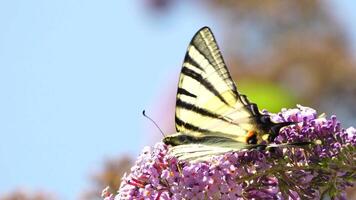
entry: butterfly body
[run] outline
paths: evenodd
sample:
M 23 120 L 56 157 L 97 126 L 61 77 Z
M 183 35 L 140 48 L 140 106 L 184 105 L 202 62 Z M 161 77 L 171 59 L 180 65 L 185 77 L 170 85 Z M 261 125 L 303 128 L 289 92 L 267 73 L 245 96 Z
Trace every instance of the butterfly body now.
M 163 140 L 164 143 L 172 146 L 170 151 L 172 155 L 176 156 L 181 159 L 192 160 L 205 160 L 213 155 L 217 155 L 232 151 L 236 151 L 258 147 L 272 141 L 278 134 L 281 127 L 292 124 L 290 122 L 280 123 L 276 123 L 272 122 L 269 115 L 261 113 L 256 104 L 250 102 L 246 96 L 239 93 L 228 71 L 214 37 L 212 33 L 208 27 L 202 27 L 195 35 L 189 45 L 183 64 L 179 80 L 177 93 L 176 106 L 175 121 L 177 133 L 167 136 Z

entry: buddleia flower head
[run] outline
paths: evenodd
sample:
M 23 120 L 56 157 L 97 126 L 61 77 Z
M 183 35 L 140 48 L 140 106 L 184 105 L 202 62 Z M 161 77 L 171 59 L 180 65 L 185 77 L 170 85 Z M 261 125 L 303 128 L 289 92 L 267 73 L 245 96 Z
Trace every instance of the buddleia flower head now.
M 169 147 L 162 143 L 157 143 L 153 148 L 145 147 L 129 174 L 124 175 L 117 196 L 104 191 L 103 195 L 107 200 L 120 199 L 257 199 L 320 199 L 327 196 L 336 199 L 343 199 L 345 188 L 351 186 L 355 180 L 356 153 L 355 149 L 356 139 L 356 129 L 352 127 L 344 129 L 334 115 L 329 118 L 318 116 L 315 110 L 307 107 L 299 106 L 294 109 L 284 109 L 278 114 L 270 114 L 272 119 L 277 122 L 297 122 L 293 125 L 283 128 L 275 139 L 273 143 L 278 144 L 312 142 L 308 146 L 278 146 L 263 150 L 259 149 L 243 150 L 236 152 L 230 152 L 223 155 L 213 157 L 207 161 L 193 162 L 179 160 L 168 153 Z

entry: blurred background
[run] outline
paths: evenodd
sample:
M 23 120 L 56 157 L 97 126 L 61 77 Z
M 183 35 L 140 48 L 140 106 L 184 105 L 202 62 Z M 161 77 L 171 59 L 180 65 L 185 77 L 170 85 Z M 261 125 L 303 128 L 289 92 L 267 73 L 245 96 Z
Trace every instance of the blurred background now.
M 161 135 L 153 125 L 141 115 L 143 108 L 167 133 L 174 132 L 174 117 L 175 95 L 179 73 L 187 45 L 196 31 L 203 26 L 210 26 L 214 33 L 239 90 L 263 108 L 276 113 L 283 107 L 291 108 L 298 104 L 312 107 L 329 115 L 336 114 L 345 127 L 356 125 L 356 11 L 356 4 L 346 0 L 334 1 L 281 1 L 229 0 L 183 1 L 173 0 L 99 1 L 61 0 L 50 1 L 32 0 L 0 1 L 0 200 L 80 199 L 97 200 L 105 186 L 110 185 L 113 192 L 117 189 L 124 172 L 128 170 L 143 147 L 161 141 Z M 349 199 L 355 198 L 351 189 Z

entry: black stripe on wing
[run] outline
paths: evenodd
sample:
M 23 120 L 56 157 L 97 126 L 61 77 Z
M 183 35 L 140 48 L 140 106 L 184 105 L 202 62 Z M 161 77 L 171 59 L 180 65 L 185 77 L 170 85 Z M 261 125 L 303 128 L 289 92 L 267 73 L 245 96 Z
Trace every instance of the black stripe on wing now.
M 219 47 L 216 41 L 215 37 L 209 27 L 202 27 L 196 34 L 193 38 L 191 42 L 191 46 L 192 44 L 202 56 L 203 55 L 210 65 L 213 66 L 221 78 L 227 82 L 230 87 L 231 91 L 237 96 L 239 94 L 237 90 L 236 86 L 231 77 L 230 73 L 229 73 L 225 63 Z
M 198 107 L 194 105 L 187 102 L 180 100 L 182 99 L 177 99 L 176 103 L 176 107 L 182 108 L 194 112 L 203 116 L 210 117 L 210 118 L 219 119 L 229 123 L 231 123 L 230 121 L 225 118 L 221 115 L 216 113 L 214 113 L 206 109 Z
M 200 64 L 193 59 L 189 54 L 188 52 L 187 52 L 185 57 L 183 65 L 186 63 L 189 63 L 190 65 L 195 67 L 199 69 L 204 72 L 204 70 L 200 65 Z
M 194 79 L 200 83 L 209 91 L 219 98 L 223 103 L 229 106 L 229 105 L 226 101 L 218 91 L 208 80 L 203 78 L 202 75 L 184 66 L 182 69 L 181 73 Z
M 178 94 L 189 96 L 195 98 L 196 98 L 198 97 L 194 94 L 193 94 L 186 90 L 182 88 L 178 87 L 177 95 Z
M 227 133 L 213 131 L 206 129 L 200 128 L 196 126 L 194 126 L 194 125 L 183 121 L 179 118 L 176 115 L 175 118 L 176 125 L 183 127 L 188 130 L 194 132 L 206 133 L 207 134 L 227 135 Z
M 258 117 L 261 115 L 261 114 L 258 108 L 257 104 L 253 103 L 251 103 L 248 99 L 246 95 L 240 94 L 239 97 L 240 102 L 244 105 L 244 106 L 251 114 L 252 115 Z

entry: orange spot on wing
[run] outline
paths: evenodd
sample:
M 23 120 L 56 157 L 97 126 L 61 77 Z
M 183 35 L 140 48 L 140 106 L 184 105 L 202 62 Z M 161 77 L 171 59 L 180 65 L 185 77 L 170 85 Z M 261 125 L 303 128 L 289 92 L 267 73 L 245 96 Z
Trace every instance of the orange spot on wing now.
M 254 137 L 256 137 L 256 133 L 257 134 L 255 131 L 251 130 L 249 132 L 248 130 L 246 137 L 245 136 L 246 142 L 247 143 L 249 143 L 249 140 Z
M 257 133 L 255 131 L 251 130 L 249 132 L 248 130 L 247 137 L 248 138 L 249 138 L 255 135 Z

